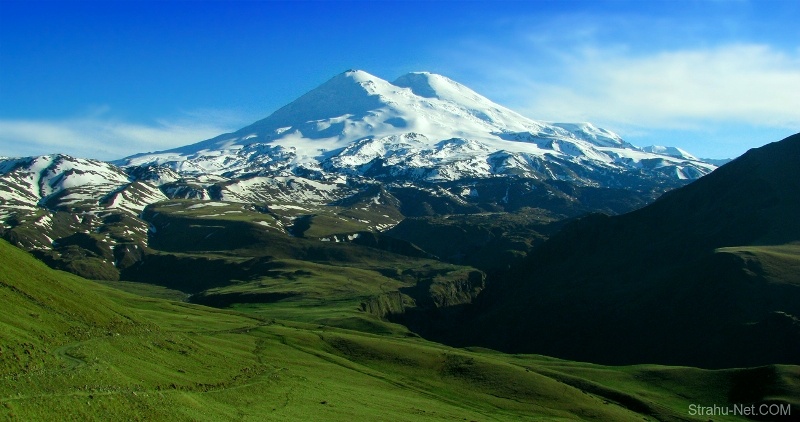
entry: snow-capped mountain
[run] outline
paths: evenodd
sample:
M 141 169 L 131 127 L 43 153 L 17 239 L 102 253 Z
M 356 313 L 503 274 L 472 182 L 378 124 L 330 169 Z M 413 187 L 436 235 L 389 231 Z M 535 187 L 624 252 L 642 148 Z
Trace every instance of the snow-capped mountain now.
M 160 152 L 138 154 L 111 164 L 56 154 L 24 158 L 0 158 L 0 235 L 14 243 L 39 254 L 52 265 L 91 277 L 115 278 L 123 268 L 137 264 L 148 243 L 169 227 L 175 219 L 196 219 L 184 226 L 191 231 L 197 222 L 233 218 L 248 234 L 268 230 L 283 236 L 313 237 L 319 230 L 308 231 L 308 220 L 322 221 L 326 239 L 350 239 L 358 232 L 383 231 L 399 223 L 404 217 L 538 209 L 549 218 L 562 218 L 594 211 L 620 213 L 645 205 L 663 193 L 713 171 L 716 167 L 674 147 L 634 147 L 612 132 L 584 123 L 548 123 L 529 119 L 482 96 L 463 85 L 442 76 L 424 72 L 407 74 L 390 83 L 360 70 L 343 72 L 267 117 L 239 130 L 191 145 Z M 208 225 L 208 232 L 197 238 L 197 245 L 214 240 L 221 223 Z
M 170 169 L 182 175 L 219 175 L 227 177 L 250 175 L 295 174 L 325 179 L 333 175 L 366 176 L 383 180 L 417 180 L 433 182 L 512 175 L 542 180 L 564 180 L 584 186 L 625 187 L 614 175 L 634 172 L 642 177 L 661 180 L 694 179 L 716 168 L 674 148 L 638 148 L 622 140 L 618 135 L 587 123 L 548 123 L 532 120 L 495 103 L 466 87 L 443 76 L 424 72 L 406 74 L 391 83 L 359 70 L 351 70 L 338 75 L 262 120 L 237 131 L 191 145 L 162 152 L 139 154 L 117 162 L 122 167 L 158 167 Z

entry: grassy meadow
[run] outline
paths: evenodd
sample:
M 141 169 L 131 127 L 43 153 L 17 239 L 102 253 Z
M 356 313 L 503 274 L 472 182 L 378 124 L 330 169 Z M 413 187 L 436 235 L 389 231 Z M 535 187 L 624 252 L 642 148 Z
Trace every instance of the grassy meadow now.
M 359 310 L 351 300 L 314 301 L 314 294 L 327 292 L 320 279 L 300 277 L 286 289 L 307 290 L 302 300 L 288 297 L 275 303 L 240 305 L 232 309 L 218 309 L 176 301 L 179 295 L 163 287 L 127 282 L 94 282 L 51 269 L 3 241 L 0 245 L 0 296 L 4 309 L 0 316 L 0 414 L 7 420 L 415 420 L 693 420 L 687 413 L 690 404 L 727 404 L 736 389 L 747 391 L 756 383 L 763 383 L 759 397 L 744 397 L 751 400 L 780 399 L 796 403 L 800 376 L 798 367 L 779 366 L 748 370 L 713 371 L 655 366 L 608 367 L 566 361 L 535 355 L 507 355 L 483 349 L 456 349 L 423 340 L 402 328 Z M 354 272 L 340 275 L 356 283 L 371 283 Z M 753 371 L 768 372 L 767 376 L 748 376 Z M 321 324 L 327 318 L 340 324 Z

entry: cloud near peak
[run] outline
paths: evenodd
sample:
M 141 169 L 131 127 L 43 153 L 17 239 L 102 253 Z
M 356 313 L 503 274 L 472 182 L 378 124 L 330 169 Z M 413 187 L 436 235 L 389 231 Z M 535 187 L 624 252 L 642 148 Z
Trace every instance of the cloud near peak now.
M 789 54 L 764 45 L 750 44 L 736 44 L 704 49 L 687 49 L 626 56 L 621 50 L 606 51 L 596 48 L 577 51 L 562 61 L 562 76 L 555 81 L 541 82 L 535 79 L 537 71 L 513 73 L 517 80 L 503 82 L 523 87 L 511 101 L 511 105 L 533 118 L 552 120 L 587 120 L 661 128 L 687 128 L 707 122 L 722 123 L 742 123 L 756 126 L 794 128 L 800 125 L 800 53 Z

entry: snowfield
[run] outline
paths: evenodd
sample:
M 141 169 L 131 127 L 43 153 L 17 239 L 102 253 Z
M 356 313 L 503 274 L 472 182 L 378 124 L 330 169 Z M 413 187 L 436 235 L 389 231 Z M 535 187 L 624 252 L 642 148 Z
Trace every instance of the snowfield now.
M 587 123 L 551 123 L 529 119 L 484 97 L 469 88 L 443 76 L 425 72 L 409 73 L 389 82 L 357 69 L 341 73 L 265 118 L 234 132 L 172 150 L 139 154 L 111 163 L 56 154 L 23 158 L 0 158 L 0 229 L 20 226 L 37 228 L 29 243 L 33 247 L 50 247 L 54 237 L 78 231 L 95 230 L 101 225 L 130 224 L 132 217 L 145 233 L 147 224 L 140 219 L 147 206 L 170 199 L 197 201 L 178 213 L 194 210 L 209 217 L 235 213 L 214 207 L 233 204 L 249 204 L 294 212 L 331 204 L 356 196 L 372 185 L 390 190 L 409 187 L 424 198 L 441 198 L 446 207 L 469 207 L 470 202 L 487 200 L 510 206 L 521 193 L 509 190 L 508 184 L 497 187 L 505 196 L 492 199 L 491 192 L 476 190 L 477 181 L 507 180 L 562 181 L 578 186 L 661 192 L 707 174 L 717 167 L 678 148 L 664 146 L 636 147 L 612 132 Z M 121 231 L 94 234 L 135 241 L 141 236 Z M 380 196 L 371 196 L 359 205 L 363 211 L 382 205 Z M 392 222 L 360 221 L 375 230 L 384 230 L 398 221 Z M 412 194 L 407 204 L 417 200 Z M 453 188 L 451 182 L 464 183 Z
M 361 70 L 351 70 L 338 75 L 267 117 L 235 132 L 172 150 L 129 157 L 116 163 L 124 167 L 151 166 L 169 169 L 183 175 L 213 174 L 238 177 L 248 174 L 284 173 L 301 174 L 309 172 L 434 181 L 441 181 L 509 175 L 554 178 L 587 185 L 604 185 L 603 181 L 564 173 L 576 173 L 542 169 L 541 162 L 569 163 L 588 170 L 637 171 L 643 169 L 642 160 L 658 159 L 672 171 L 658 172 L 660 177 L 685 178 L 706 174 L 716 168 L 677 148 L 669 147 L 635 147 L 613 132 L 585 123 L 550 123 L 532 120 L 493 102 L 465 86 L 440 75 L 423 72 L 408 73 L 390 83 Z

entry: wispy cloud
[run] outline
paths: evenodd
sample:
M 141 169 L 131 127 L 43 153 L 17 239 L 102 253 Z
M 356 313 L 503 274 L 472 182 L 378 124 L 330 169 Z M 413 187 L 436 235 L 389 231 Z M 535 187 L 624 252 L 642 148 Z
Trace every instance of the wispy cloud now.
M 630 56 L 600 49 L 588 49 L 578 52 L 563 63 L 564 79 L 556 83 L 545 83 L 527 78 L 515 81 L 515 85 L 524 87 L 514 101 L 527 114 L 549 119 L 591 120 L 655 128 L 688 128 L 709 123 L 743 123 L 757 126 L 791 128 L 800 126 L 800 54 L 791 55 L 764 45 L 741 44 L 705 49 L 692 49 L 659 52 L 649 55 Z
M 226 132 L 233 131 L 244 124 L 248 119 L 233 111 L 221 110 L 199 110 L 188 112 L 174 119 L 163 119 L 150 124 L 132 123 L 108 116 L 108 109 L 99 109 L 80 117 L 57 120 L 23 120 L 5 119 L 0 121 L 0 155 L 11 156 L 26 156 L 53 153 L 64 153 L 76 156 L 106 160 L 113 160 L 137 153 L 168 149 L 204 140 Z
M 635 143 L 660 142 L 658 132 L 669 141 L 676 133 L 687 139 L 694 138 L 695 152 L 709 144 L 708 153 L 728 156 L 758 145 L 743 138 L 759 131 L 772 136 L 800 131 L 800 50 L 796 44 L 774 35 L 768 39 L 753 30 L 755 23 L 738 19 L 735 14 L 715 15 L 715 19 L 702 19 L 702 14 L 600 14 L 594 13 L 539 17 L 521 16 L 498 23 L 504 30 L 492 29 L 493 38 L 477 35 L 438 51 L 451 62 L 455 74 L 466 75 L 475 82 L 475 88 L 497 101 L 534 119 L 557 121 L 589 121 L 619 132 Z

